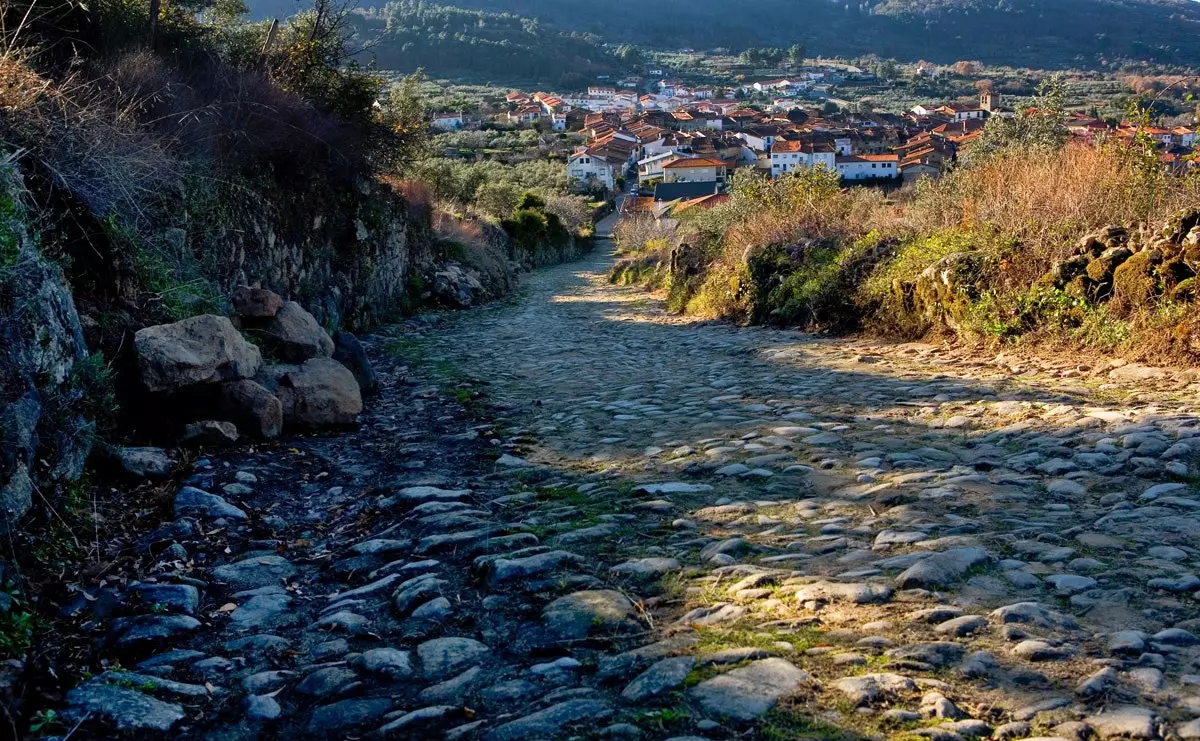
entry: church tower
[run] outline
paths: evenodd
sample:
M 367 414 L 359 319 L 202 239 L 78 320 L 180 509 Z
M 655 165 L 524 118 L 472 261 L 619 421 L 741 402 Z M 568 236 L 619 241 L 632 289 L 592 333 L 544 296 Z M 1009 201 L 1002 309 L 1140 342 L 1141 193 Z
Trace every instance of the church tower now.
M 1001 95 L 989 88 L 982 90 L 980 97 L 980 107 L 990 113 L 1001 109 Z

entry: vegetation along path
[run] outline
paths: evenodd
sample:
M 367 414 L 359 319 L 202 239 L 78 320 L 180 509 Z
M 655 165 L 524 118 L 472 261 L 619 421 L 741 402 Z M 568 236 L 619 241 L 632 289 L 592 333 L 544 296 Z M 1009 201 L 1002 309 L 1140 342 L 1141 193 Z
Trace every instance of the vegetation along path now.
M 184 541 L 220 565 L 194 571 L 203 625 L 114 684 L 96 680 L 74 691 L 69 717 L 105 715 L 128 728 L 160 727 L 181 738 L 339 737 L 488 739 L 696 739 L 920 736 L 950 741 L 962 738 L 1200 738 L 1200 623 L 1196 611 L 1199 524 L 1192 466 L 1200 435 L 1193 376 L 1133 366 L 974 358 L 933 347 L 821 339 L 795 332 L 699 323 L 666 314 L 650 295 L 604 281 L 611 259 L 602 249 L 582 261 L 534 273 L 522 297 L 507 304 L 420 319 L 370 342 L 386 389 L 355 434 L 308 438 L 198 463 L 198 482 L 240 493 L 252 524 Z M 130 713 L 114 701 L 135 696 L 155 705 Z

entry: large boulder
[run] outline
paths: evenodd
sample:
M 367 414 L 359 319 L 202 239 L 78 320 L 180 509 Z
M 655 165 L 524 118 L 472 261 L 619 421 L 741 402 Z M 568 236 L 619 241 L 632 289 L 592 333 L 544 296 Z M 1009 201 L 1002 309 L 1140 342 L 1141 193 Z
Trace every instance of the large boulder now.
M 987 267 L 987 258 L 981 252 L 956 252 L 945 256 L 924 270 L 916 280 L 915 297 L 924 314 L 931 319 L 941 319 L 953 326 L 965 317 L 973 301 L 978 297 Z
M 296 302 L 288 300 L 262 329 L 264 337 L 279 358 L 288 363 L 301 363 L 312 358 L 330 358 L 335 350 L 333 341 L 313 316 Z
M 231 301 L 235 311 L 240 317 L 251 319 L 264 319 L 275 317 L 284 305 L 284 300 L 277 294 L 267 289 L 242 286 L 234 290 L 231 296 Z
M 299 365 L 267 366 L 258 380 L 276 395 L 282 404 L 284 424 L 305 429 L 354 425 L 363 408 L 361 392 L 354 376 L 345 366 L 329 358 L 312 358 Z
M 379 391 L 379 382 L 369 359 L 362 345 L 352 333 L 345 331 L 337 331 L 334 336 L 335 348 L 333 358 L 349 369 L 354 375 L 359 384 L 361 393 L 365 396 L 372 395 Z
M 279 436 L 282 430 L 284 418 L 282 402 L 272 392 L 254 380 L 244 379 L 220 385 L 216 406 L 220 416 L 232 422 L 244 433 L 258 438 L 271 439 Z
M 1144 250 L 1134 254 L 1114 269 L 1113 277 L 1113 298 L 1120 310 L 1128 311 L 1146 304 L 1157 294 L 1159 286 L 1157 267 L 1163 260 L 1163 256 L 1159 250 Z
M 170 392 L 194 385 L 254 377 L 261 364 L 261 352 L 240 334 L 227 317 L 213 315 L 200 315 L 171 324 L 151 326 L 138 331 L 134 338 L 134 347 L 144 386 L 150 392 Z

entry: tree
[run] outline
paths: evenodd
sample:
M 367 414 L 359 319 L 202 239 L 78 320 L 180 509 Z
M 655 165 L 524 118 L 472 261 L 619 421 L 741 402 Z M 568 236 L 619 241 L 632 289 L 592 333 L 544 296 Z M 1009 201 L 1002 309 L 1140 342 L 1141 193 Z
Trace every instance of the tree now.
M 793 44 L 788 50 L 788 56 L 793 63 L 803 63 L 806 58 L 806 47 L 802 44 Z
M 392 169 L 402 171 L 418 160 L 430 155 L 431 143 L 426 115 L 427 111 L 421 92 L 422 85 L 427 80 L 422 70 L 418 70 L 392 87 L 386 103 L 380 113 L 381 122 L 389 133 L 388 141 L 381 148 L 386 165 Z
M 642 50 L 635 46 L 626 44 L 617 48 L 613 55 L 620 61 L 627 65 L 636 67 L 642 65 L 644 61 L 644 56 Z
M 1060 75 L 1055 75 L 1041 84 L 1032 104 L 1022 108 L 1011 118 L 996 116 L 989 118 L 979 139 L 971 150 L 971 160 L 980 159 L 999 153 L 1016 150 L 1049 152 L 1062 148 L 1066 140 L 1066 83 Z

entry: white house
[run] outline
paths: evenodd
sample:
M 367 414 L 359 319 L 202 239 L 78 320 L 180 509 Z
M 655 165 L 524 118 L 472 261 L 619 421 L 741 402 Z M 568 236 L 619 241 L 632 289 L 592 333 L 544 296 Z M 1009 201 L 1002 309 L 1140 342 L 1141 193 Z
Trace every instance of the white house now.
M 444 131 L 452 131 L 462 129 L 465 122 L 462 113 L 440 113 L 435 115 L 431 124 L 432 128 Z
M 555 113 L 551 118 L 551 125 L 552 131 L 559 132 L 565 132 L 567 129 L 567 117 L 565 113 Z
M 568 174 L 581 190 L 599 184 L 610 190 L 614 189 L 616 178 L 619 174 L 623 163 L 619 162 L 614 163 L 602 154 L 583 148 L 571 155 L 568 161 Z
M 604 99 L 613 97 L 617 92 L 615 88 L 606 86 L 589 86 L 587 93 L 589 98 Z
M 899 157 L 895 154 L 884 154 L 876 155 L 864 154 L 855 156 L 838 156 L 835 161 L 837 173 L 845 180 L 849 181 L 879 178 L 895 178 L 899 176 Z
M 771 177 L 777 178 L 785 174 L 804 168 L 824 167 L 831 171 L 836 171 L 836 152 L 832 145 L 827 144 L 802 141 L 776 140 L 771 149 Z
M 918 116 L 929 116 L 937 113 L 937 107 L 923 105 L 921 104 L 915 106 L 910 110 Z
M 953 121 L 959 121 L 973 119 L 984 119 L 989 115 L 989 111 L 984 108 L 980 105 L 963 105 L 949 104 L 937 108 L 936 112 L 951 117 Z
M 664 151 L 639 160 L 637 164 L 639 186 L 656 179 L 662 179 L 665 175 L 664 167 L 671 162 L 691 156 L 673 151 Z
M 778 126 L 750 126 L 735 134 L 746 143 L 749 148 L 758 152 L 770 152 L 771 148 L 779 134 Z
M 1185 148 L 1193 148 L 1196 144 L 1198 137 L 1197 131 L 1193 129 L 1183 126 L 1173 129 L 1173 134 L 1177 136 L 1181 146 Z

